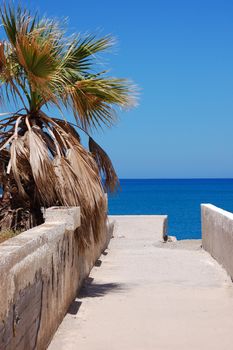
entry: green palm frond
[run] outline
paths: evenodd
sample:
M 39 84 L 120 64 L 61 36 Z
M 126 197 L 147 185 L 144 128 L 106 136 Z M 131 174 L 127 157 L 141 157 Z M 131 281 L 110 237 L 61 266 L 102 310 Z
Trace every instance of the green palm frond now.
M 55 86 L 58 81 L 62 81 L 62 76 L 59 75 L 62 64 L 57 50 L 54 46 L 54 44 L 50 38 L 43 38 L 38 32 L 31 35 L 18 35 L 16 46 L 16 50 L 18 58 L 20 65 L 24 68 L 26 73 L 28 77 L 29 84 L 31 85 L 32 91 L 36 91 L 46 93 L 53 93 L 53 89 L 51 85 L 55 84 Z
M 112 125 L 116 119 L 116 114 L 114 108 L 115 106 L 126 108 L 131 107 L 135 101 L 133 94 L 133 89 L 127 80 L 123 79 L 109 78 L 93 78 L 89 79 L 85 79 L 78 81 L 72 86 L 67 87 L 64 97 L 65 104 L 70 106 L 72 109 L 77 122 L 80 125 L 87 131 L 93 127 L 96 128 L 104 124 L 108 126 Z
M 108 125 L 115 121 L 113 106 L 129 106 L 132 101 L 131 97 L 133 90 L 132 85 L 126 80 L 105 77 L 105 72 L 94 72 L 98 62 L 96 55 L 106 50 L 112 46 L 113 40 L 111 36 L 106 36 L 98 39 L 95 35 L 88 35 L 83 38 L 79 35 L 67 40 L 57 21 L 44 19 L 39 20 L 38 16 L 32 16 L 29 11 L 23 9 L 4 6 L 0 12 L 2 20 L 9 42 L 4 45 L 5 49 L 0 51 L 0 80 L 7 85 L 10 82 L 6 95 L 16 94 L 22 100 L 21 91 L 29 102 L 29 109 L 35 111 L 51 102 L 56 104 L 60 109 L 63 104 L 72 108 L 77 121 L 85 128 L 96 127 L 104 123 Z M 5 56 L 1 55 L 3 50 Z
M 110 48 L 114 44 L 114 39 L 110 36 L 106 36 L 102 38 L 97 39 L 95 35 L 89 35 L 83 39 L 81 37 L 77 37 L 73 40 L 69 46 L 67 51 L 66 58 L 65 69 L 71 70 L 75 73 L 84 75 L 89 72 L 92 67 L 94 60 L 95 62 L 96 56 L 95 56 L 98 52 L 102 52 Z
M 14 101 L 16 105 L 20 101 L 24 106 L 24 94 L 27 99 L 27 92 L 25 88 L 24 91 L 21 91 L 21 85 L 20 81 L 22 80 L 22 70 L 16 55 L 9 42 L 1 41 L 0 44 L 0 86 L 1 102 L 3 103 L 6 98 L 10 102 Z
M 37 14 L 33 16 L 31 16 L 29 11 L 25 9 L 23 9 L 19 6 L 15 9 L 12 4 L 7 6 L 6 4 L 5 4 L 0 11 L 0 16 L 7 36 L 12 45 L 15 45 L 16 43 L 18 33 L 29 33 L 33 31 L 38 21 L 37 18 Z

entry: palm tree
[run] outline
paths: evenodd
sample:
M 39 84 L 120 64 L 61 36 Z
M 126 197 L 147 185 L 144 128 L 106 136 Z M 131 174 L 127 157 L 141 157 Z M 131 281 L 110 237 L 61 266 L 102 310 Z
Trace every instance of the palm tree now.
M 11 104 L 14 102 L 17 110 L 13 113 L 2 113 L 0 125 L 0 184 L 3 190 L 0 211 L 0 228 L 26 229 L 43 222 L 41 208 L 57 205 L 70 206 L 81 206 L 82 226 L 93 225 L 98 239 L 98 229 L 106 218 L 106 204 L 104 189 L 113 191 L 119 182 L 111 162 L 104 150 L 90 136 L 93 130 L 104 125 L 110 126 L 115 120 L 115 106 L 126 107 L 132 105 L 134 88 L 127 80 L 108 77 L 105 72 L 98 71 L 96 55 L 112 46 L 113 40 L 109 35 L 99 39 L 92 35 L 83 36 L 77 35 L 67 38 L 57 22 L 31 15 L 29 11 L 20 7 L 15 10 L 10 6 L 4 6 L 0 13 L 7 40 L 0 41 L 0 66 L 1 100 Z M 62 118 L 55 118 L 46 114 L 51 106 L 56 107 L 58 115 L 63 115 L 64 110 L 71 112 L 74 118 L 74 124 Z M 89 151 L 82 146 L 78 129 L 82 130 L 89 138 Z

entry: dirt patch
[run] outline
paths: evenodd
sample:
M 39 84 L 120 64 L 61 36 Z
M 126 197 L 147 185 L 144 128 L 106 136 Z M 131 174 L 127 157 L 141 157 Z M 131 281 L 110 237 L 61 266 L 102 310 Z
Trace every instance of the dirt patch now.
M 21 231 L 5 230 L 4 231 L 0 231 L 0 243 L 1 243 L 13 237 L 14 237 L 20 233 L 21 233 Z

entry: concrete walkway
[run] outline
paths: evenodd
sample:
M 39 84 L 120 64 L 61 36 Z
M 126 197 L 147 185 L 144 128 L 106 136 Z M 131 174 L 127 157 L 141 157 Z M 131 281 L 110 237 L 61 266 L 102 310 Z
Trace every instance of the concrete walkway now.
M 205 252 L 200 247 L 201 241 L 182 241 L 175 243 L 161 243 L 161 237 L 162 217 L 122 216 L 114 217 L 117 226 L 109 248 L 97 263 L 79 296 L 73 304 L 50 345 L 49 350 L 161 350 L 209 350 L 228 350 L 233 348 L 233 292 L 232 283 L 222 268 Z

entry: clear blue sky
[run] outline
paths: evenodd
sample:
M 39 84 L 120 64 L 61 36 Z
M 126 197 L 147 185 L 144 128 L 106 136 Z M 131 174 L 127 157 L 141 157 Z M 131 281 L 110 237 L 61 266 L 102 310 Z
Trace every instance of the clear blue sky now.
M 140 103 L 137 108 L 126 113 L 120 113 L 120 120 L 117 126 L 96 136 L 97 141 L 105 148 L 111 157 L 120 177 L 141 178 L 233 177 L 233 2 L 221 0 L 146 0 L 142 1 L 124 0 L 113 1 L 105 0 L 92 0 L 86 1 L 68 0 L 64 1 L 54 0 L 22 1 L 23 5 L 30 3 L 30 7 L 39 9 L 40 13 L 58 17 L 68 17 L 70 32 L 94 32 L 99 31 L 103 34 L 111 33 L 119 40 L 114 54 L 108 57 L 107 68 L 112 67 L 111 75 L 127 77 L 135 81 L 141 89 Z

